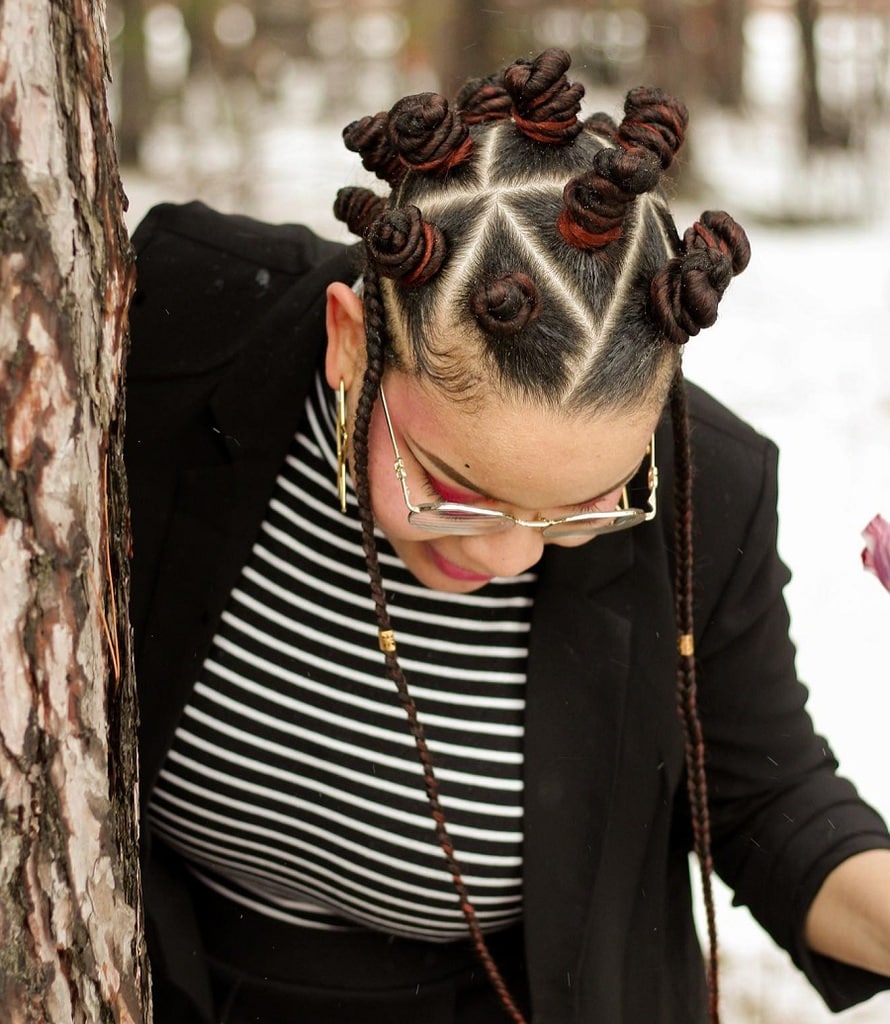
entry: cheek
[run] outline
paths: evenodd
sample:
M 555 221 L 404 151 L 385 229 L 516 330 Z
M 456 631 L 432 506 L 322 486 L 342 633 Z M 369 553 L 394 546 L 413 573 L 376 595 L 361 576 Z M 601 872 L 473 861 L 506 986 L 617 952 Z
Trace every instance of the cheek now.
M 550 545 L 566 548 L 574 548 L 582 546 L 589 543 L 595 539 L 595 534 L 587 537 L 573 537 L 558 539 L 554 539 L 544 538 L 544 543 L 549 546 Z
M 618 507 L 623 493 L 624 488 L 619 488 L 599 499 L 595 504 L 594 509 L 598 511 L 609 511 Z

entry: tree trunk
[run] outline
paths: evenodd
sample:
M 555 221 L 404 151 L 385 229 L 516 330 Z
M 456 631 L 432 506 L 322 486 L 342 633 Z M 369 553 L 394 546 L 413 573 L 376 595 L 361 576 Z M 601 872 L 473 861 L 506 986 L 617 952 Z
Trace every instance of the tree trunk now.
M 524 4 L 508 3 L 480 4 L 474 0 L 451 0 L 439 8 L 437 15 L 444 20 L 440 31 L 429 51 L 438 57 L 437 65 L 444 94 L 448 96 L 454 95 L 467 79 L 492 74 L 521 54 L 521 50 L 516 50 L 516 24 L 525 22 Z
M 817 58 L 815 32 L 819 11 L 819 0 L 796 0 L 796 11 L 799 25 L 803 59 L 801 84 L 803 97 L 802 120 L 805 140 L 808 146 L 821 146 L 826 134 L 820 93 L 818 83 L 818 62 Z
M 739 109 L 742 103 L 744 88 L 744 63 L 745 53 L 744 26 L 748 5 L 747 0 L 714 0 L 712 14 L 715 31 L 711 43 L 708 64 L 711 97 L 718 103 L 726 108 Z
M 108 61 L 103 0 L 0 0 L 0 608 L 0 1017 L 5 1024 L 103 1024 L 146 1021 L 150 1013 L 136 854 L 135 704 L 126 609 L 126 495 L 120 460 L 120 386 L 127 304 L 132 286 L 132 261 L 122 219 L 123 202 L 106 103 Z

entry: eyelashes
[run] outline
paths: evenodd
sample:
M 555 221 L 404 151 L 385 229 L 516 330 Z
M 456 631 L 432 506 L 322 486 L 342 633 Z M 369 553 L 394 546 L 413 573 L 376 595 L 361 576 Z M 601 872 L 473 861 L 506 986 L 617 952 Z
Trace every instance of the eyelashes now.
M 438 501 L 450 502 L 470 505 L 475 504 L 483 500 L 481 496 L 457 490 L 450 491 L 448 485 L 435 479 L 420 466 L 421 471 L 423 475 L 424 489 L 427 495 Z
M 483 496 L 468 494 L 464 492 L 455 492 L 449 493 L 448 485 L 435 479 L 418 463 L 422 475 L 423 489 L 425 496 L 430 499 L 432 503 L 445 502 L 467 505 L 475 505 L 484 501 Z M 561 510 L 561 515 L 565 516 L 582 514 L 591 512 L 608 511 L 610 507 L 617 506 L 623 488 L 617 488 L 608 493 L 574 506 L 564 506 Z

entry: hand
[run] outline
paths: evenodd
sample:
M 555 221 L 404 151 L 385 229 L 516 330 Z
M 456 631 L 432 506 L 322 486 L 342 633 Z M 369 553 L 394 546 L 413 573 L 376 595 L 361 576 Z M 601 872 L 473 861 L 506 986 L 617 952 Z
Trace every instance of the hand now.
M 844 861 L 828 875 L 813 902 L 806 918 L 804 937 L 811 950 L 846 963 L 890 976 L 890 850 L 876 849 L 857 854 Z

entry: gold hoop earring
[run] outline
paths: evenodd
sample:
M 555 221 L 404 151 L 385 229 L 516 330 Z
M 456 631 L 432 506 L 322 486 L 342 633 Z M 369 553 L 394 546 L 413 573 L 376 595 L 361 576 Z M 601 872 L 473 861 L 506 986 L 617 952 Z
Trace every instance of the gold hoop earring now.
M 347 458 L 346 454 L 347 442 L 346 398 L 345 385 L 341 377 L 337 394 L 337 412 L 336 435 L 337 463 L 337 487 L 341 513 L 345 514 L 347 510 Z

